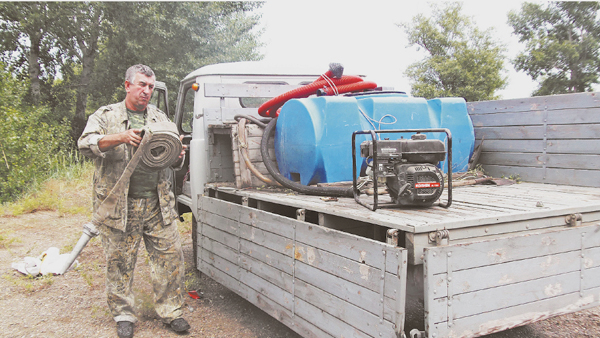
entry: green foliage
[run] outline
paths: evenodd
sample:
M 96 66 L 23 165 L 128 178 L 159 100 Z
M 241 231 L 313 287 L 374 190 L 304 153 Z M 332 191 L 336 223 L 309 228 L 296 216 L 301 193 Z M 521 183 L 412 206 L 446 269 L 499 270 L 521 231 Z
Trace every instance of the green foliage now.
M 115 14 L 113 29 L 109 38 L 102 42 L 96 66 L 102 72 L 96 72 L 91 85 L 94 91 L 90 93 L 91 107 L 97 107 L 124 99 L 125 95 L 123 88 L 125 71 L 131 65 L 141 63 L 149 65 L 155 72 L 157 79 L 165 82 L 170 91 L 170 109 L 174 112 L 180 80 L 190 72 L 204 65 L 225 62 L 259 60 L 260 56 L 257 51 L 259 46 L 258 40 L 259 32 L 253 30 L 258 23 L 258 17 L 248 14 L 255 8 L 262 5 L 257 2 L 142 2 L 112 3 Z
M 491 30 L 481 31 L 474 26 L 469 18 L 462 15 L 462 7 L 460 3 L 450 3 L 441 8 L 434 8 L 433 15 L 430 19 L 421 14 L 414 17 L 411 24 L 401 24 L 407 34 L 410 46 L 417 45 L 429 54 L 424 60 L 410 65 L 405 73 L 412 80 L 412 95 L 426 98 L 443 97 L 462 97 L 469 101 L 491 100 L 499 98 L 494 93 L 507 85 L 506 77 L 502 75 L 504 68 L 504 47 L 496 42 L 491 35 Z
M 507 22 L 513 27 L 514 34 L 518 36 L 520 42 L 525 43 L 525 51 L 520 53 L 513 62 L 516 69 L 525 72 L 533 79 L 539 83 L 539 87 L 532 95 L 547 95 L 578 92 L 592 91 L 592 84 L 599 83 L 598 76 L 600 69 L 600 22 L 597 17 L 600 6 L 599 2 L 549 2 L 544 4 L 530 3 L 523 3 L 520 12 L 510 11 Z
M 5 71 L 3 65 L 0 64 L 0 103 L 0 202 L 6 202 L 24 193 L 27 188 L 44 179 L 48 176 L 52 168 L 56 168 L 59 163 L 57 155 L 64 154 L 72 147 L 68 136 L 70 128 L 68 121 L 63 121 L 63 124 L 50 124 L 45 121 L 50 113 L 50 109 L 43 107 L 33 107 L 22 104 L 22 97 L 26 84 L 20 82 Z
M 0 58 L 20 80 L 29 80 L 27 90 L 27 101 L 47 105 L 52 113 L 44 117 L 47 123 L 61 121 L 65 116 L 71 123 L 73 140 L 80 136 L 87 115 L 100 106 L 122 100 L 126 94 L 123 88 L 125 70 L 135 63 L 143 63 L 153 67 L 158 79 L 166 82 L 172 94 L 170 101 L 174 110 L 179 82 L 183 76 L 203 65 L 220 62 L 256 60 L 261 57 L 257 52 L 259 44 L 257 39 L 260 33 L 254 30 L 259 18 L 249 13 L 263 4 L 261 2 L 219 2 L 0 2 Z

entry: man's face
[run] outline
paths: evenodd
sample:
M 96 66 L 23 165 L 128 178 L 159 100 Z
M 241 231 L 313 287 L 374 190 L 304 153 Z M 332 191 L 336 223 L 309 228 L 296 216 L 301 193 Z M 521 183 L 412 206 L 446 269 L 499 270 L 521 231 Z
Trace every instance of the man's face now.
M 128 82 L 130 81 L 125 81 L 125 88 L 127 93 L 125 99 L 127 108 L 138 111 L 143 111 L 148 104 L 153 92 L 155 80 L 155 76 L 149 77 L 140 73 L 136 73 L 133 83 Z

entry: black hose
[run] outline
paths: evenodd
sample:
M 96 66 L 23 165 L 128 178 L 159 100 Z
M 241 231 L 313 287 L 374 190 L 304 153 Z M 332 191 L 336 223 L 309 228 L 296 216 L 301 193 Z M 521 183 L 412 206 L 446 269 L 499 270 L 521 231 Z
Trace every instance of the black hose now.
M 240 114 L 238 114 L 234 116 L 234 120 L 238 122 L 239 122 L 241 118 L 244 118 L 254 123 L 263 129 L 266 128 L 266 124 L 271 121 L 271 118 L 265 118 L 259 119 L 253 116 Z
M 264 130 L 261 142 L 261 146 L 260 149 L 264 164 L 272 177 L 283 186 L 303 194 L 324 196 L 347 197 L 352 197 L 354 196 L 352 188 L 329 187 L 321 187 L 307 186 L 290 180 L 283 176 L 275 167 L 269 155 L 268 148 L 268 143 L 270 136 L 275 129 L 277 118 L 274 118 L 269 122 Z

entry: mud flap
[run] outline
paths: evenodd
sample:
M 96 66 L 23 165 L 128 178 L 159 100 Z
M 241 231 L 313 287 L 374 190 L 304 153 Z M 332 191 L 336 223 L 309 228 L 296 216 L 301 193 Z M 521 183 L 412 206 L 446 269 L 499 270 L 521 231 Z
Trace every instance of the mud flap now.
M 427 337 L 433 338 L 450 337 L 474 337 L 504 330 L 560 315 L 600 305 L 600 225 L 585 225 L 577 227 L 555 230 L 449 246 L 426 248 L 424 254 L 424 294 L 425 322 Z

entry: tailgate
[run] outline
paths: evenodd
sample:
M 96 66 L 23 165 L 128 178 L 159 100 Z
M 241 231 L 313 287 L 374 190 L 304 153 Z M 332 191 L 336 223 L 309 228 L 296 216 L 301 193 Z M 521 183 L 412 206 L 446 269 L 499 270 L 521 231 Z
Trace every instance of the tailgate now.
M 600 225 L 594 224 L 484 241 L 429 248 L 424 249 L 425 303 L 425 320 L 428 337 L 434 338 L 447 337 L 474 337 L 508 329 L 551 317 L 600 305 Z

